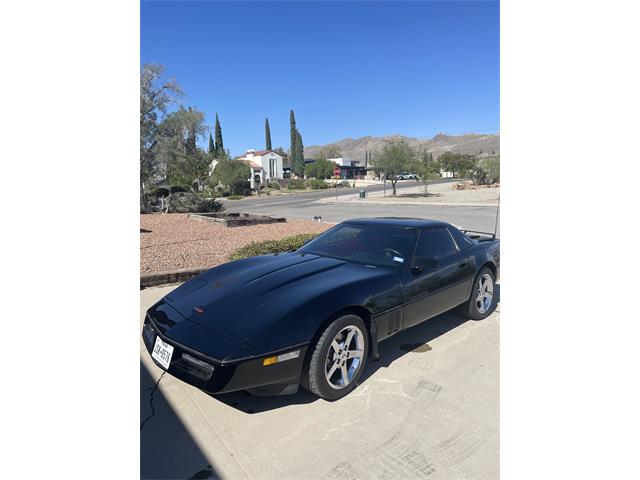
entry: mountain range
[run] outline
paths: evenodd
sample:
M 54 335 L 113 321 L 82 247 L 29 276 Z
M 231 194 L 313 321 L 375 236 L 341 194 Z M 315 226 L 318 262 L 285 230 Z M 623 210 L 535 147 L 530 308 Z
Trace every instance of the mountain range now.
M 478 134 L 448 135 L 441 133 L 431 138 L 420 138 L 403 136 L 399 134 L 379 137 L 367 136 L 354 139 L 348 138 L 324 145 L 305 146 L 304 150 L 305 158 L 314 158 L 324 147 L 335 146 L 342 152 L 342 156 L 353 160 L 364 159 L 366 149 L 374 154 L 382 150 L 386 143 L 395 140 L 405 140 L 414 148 L 418 150 L 424 149 L 433 153 L 435 157 L 446 151 L 457 153 L 480 154 L 500 154 L 500 134 Z

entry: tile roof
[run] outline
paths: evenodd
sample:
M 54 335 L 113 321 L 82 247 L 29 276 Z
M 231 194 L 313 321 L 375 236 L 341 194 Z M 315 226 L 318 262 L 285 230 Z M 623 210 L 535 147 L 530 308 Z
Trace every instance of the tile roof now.
M 252 160 L 242 159 L 241 159 L 236 160 L 244 163 L 250 166 L 251 168 L 256 169 L 262 169 L 262 167 L 254 162 L 250 161 Z

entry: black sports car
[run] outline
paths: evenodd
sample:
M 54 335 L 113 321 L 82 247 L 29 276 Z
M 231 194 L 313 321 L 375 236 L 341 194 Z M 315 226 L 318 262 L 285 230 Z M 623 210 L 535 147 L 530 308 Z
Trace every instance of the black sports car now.
M 145 344 L 156 364 L 173 375 L 209 393 L 245 390 L 258 394 L 294 393 L 300 384 L 320 397 L 331 400 L 341 398 L 354 389 L 368 359 L 378 357 L 378 343 L 396 333 L 456 307 L 463 314 L 474 319 L 483 319 L 495 310 L 494 284 L 499 275 L 499 241 L 492 235 L 475 235 L 443 222 L 417 219 L 378 218 L 349 220 L 333 227 L 294 252 L 259 256 L 223 264 L 199 275 L 172 291 L 148 310 L 142 333 Z

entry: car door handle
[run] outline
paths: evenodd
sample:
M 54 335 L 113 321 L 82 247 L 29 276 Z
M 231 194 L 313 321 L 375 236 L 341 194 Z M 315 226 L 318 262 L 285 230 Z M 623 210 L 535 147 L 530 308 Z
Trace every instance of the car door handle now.
M 463 263 L 459 263 L 459 268 L 463 268 L 467 266 L 467 262 L 461 262 Z

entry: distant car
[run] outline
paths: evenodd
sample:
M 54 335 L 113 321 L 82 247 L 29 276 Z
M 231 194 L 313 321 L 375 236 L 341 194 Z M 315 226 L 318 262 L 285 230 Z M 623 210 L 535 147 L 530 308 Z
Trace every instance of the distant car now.
M 403 180 L 416 179 L 418 178 L 417 174 L 413 173 L 405 173 L 407 172 L 396 175 L 395 179 L 398 180 Z
M 378 358 L 378 342 L 455 307 L 466 317 L 479 320 L 491 314 L 497 306 L 495 284 L 499 275 L 500 243 L 493 235 L 470 235 L 447 223 L 422 219 L 378 218 L 346 221 L 325 232 L 294 252 L 259 256 L 227 263 L 211 269 L 188 281 L 164 297 L 147 311 L 142 334 L 147 349 L 158 366 L 178 378 L 207 392 L 216 393 L 244 390 L 260 394 L 294 393 L 300 384 L 323 399 L 336 400 L 354 390 L 369 357 Z

